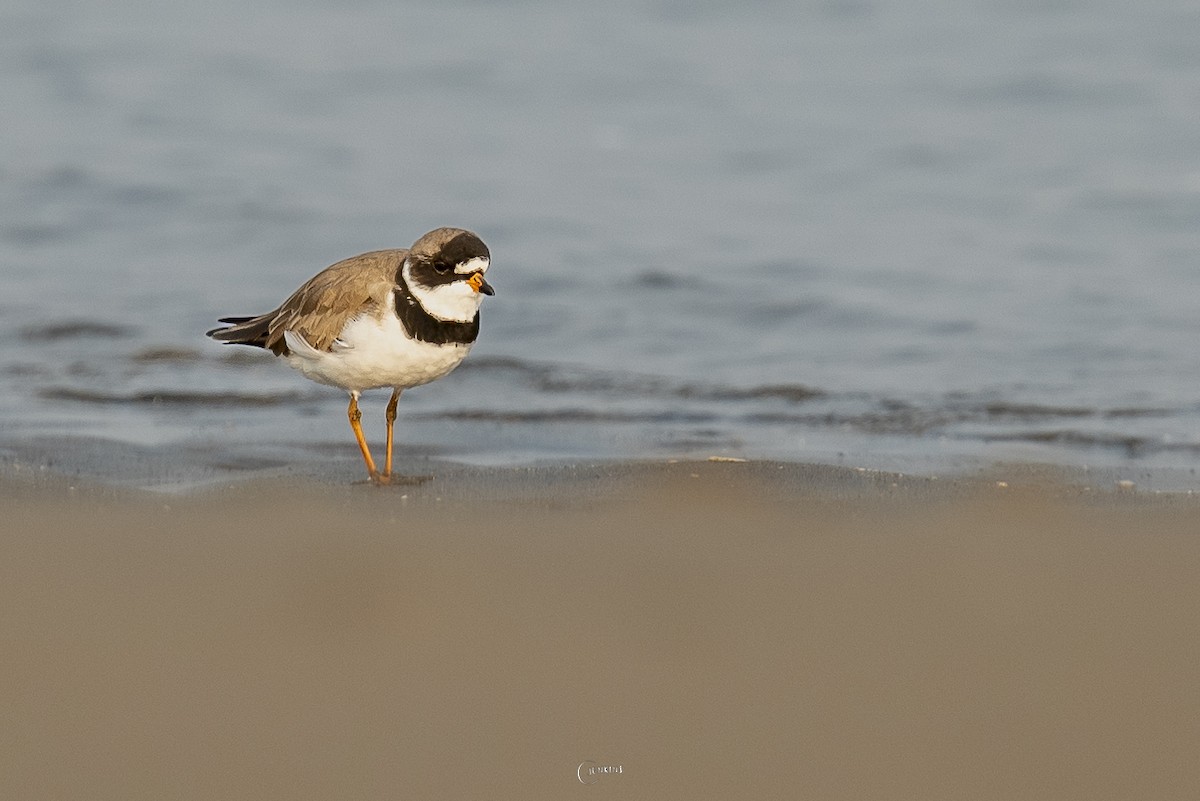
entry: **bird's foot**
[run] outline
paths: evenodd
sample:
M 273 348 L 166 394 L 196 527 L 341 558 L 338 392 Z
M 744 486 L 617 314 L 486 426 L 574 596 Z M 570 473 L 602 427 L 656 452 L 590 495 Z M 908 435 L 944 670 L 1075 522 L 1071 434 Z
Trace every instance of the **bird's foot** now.
M 370 474 L 370 479 L 371 483 L 377 486 L 417 486 L 433 479 L 433 475 L 411 476 L 375 472 Z

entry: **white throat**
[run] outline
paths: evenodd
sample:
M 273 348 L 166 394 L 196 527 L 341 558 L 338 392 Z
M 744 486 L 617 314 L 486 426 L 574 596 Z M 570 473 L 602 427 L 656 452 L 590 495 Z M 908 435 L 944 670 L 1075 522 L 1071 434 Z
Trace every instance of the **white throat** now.
M 469 322 L 473 320 L 481 305 L 482 295 L 464 281 L 457 281 L 431 288 L 425 287 L 413 281 L 410 270 L 410 264 L 406 258 L 402 270 L 402 274 L 409 292 L 425 311 L 438 320 L 450 322 Z M 479 271 L 481 267 L 477 266 L 469 272 Z M 481 268 L 486 271 L 486 261 Z M 472 259 L 470 263 L 482 260 Z

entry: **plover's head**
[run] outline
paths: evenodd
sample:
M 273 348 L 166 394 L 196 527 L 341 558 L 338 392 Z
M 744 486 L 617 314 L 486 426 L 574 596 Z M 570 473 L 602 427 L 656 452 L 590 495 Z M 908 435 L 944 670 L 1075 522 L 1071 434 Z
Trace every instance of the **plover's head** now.
M 469 322 L 476 316 L 484 294 L 491 295 L 495 293 L 484 277 L 490 263 L 490 254 L 486 245 L 472 232 L 456 228 L 439 228 L 424 235 L 414 243 L 401 267 L 401 275 L 413 298 L 433 317 L 446 321 Z

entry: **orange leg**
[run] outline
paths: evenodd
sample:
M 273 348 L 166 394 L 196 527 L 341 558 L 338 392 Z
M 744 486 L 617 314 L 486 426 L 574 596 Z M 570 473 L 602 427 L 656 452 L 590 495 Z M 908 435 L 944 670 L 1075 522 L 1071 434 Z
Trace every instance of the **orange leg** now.
M 402 390 L 399 388 L 394 388 L 392 395 L 386 409 L 385 415 L 386 423 L 386 450 L 385 465 L 383 477 L 389 479 L 392 473 L 393 433 L 393 428 L 397 413 L 397 406 Z
M 376 468 L 360 424 L 361 414 L 357 402 L 359 393 L 352 393 L 348 409 L 348 418 L 359 446 L 370 477 L 372 481 L 379 482 L 380 476 Z

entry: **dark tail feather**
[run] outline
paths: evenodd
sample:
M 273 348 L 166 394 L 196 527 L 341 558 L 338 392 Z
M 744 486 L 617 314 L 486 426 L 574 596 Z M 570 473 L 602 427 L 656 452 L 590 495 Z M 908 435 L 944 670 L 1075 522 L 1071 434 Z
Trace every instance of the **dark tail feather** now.
M 216 328 L 206 332 L 206 335 L 220 342 L 228 344 L 238 344 L 254 346 L 264 348 L 268 348 L 269 327 L 273 314 L 268 314 L 255 317 L 234 317 L 220 318 L 219 322 L 231 324 L 225 327 Z

